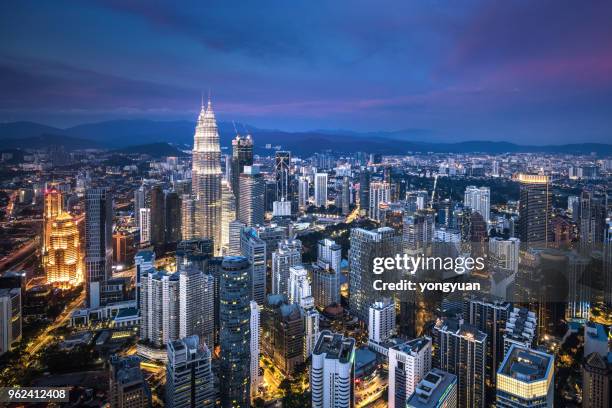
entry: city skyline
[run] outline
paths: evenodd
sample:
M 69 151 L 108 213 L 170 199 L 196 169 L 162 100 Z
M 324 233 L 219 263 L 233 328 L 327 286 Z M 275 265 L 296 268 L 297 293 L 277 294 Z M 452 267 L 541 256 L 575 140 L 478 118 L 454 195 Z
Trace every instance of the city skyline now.
M 608 74 L 612 60 L 611 27 L 612 5 L 590 2 L 576 7 L 570 2 L 515 2 L 496 6 L 476 1 L 464 5 L 392 3 L 373 8 L 363 3 L 334 3 L 318 9 L 305 2 L 286 7 L 282 4 L 232 6 L 229 2 L 207 10 L 192 2 L 178 9 L 162 4 L 144 7 L 114 3 L 65 3 L 63 7 L 26 3 L 2 6 L 0 35 L 7 39 L 0 48 L 0 70 L 5 97 L 0 108 L 0 121 L 29 120 L 62 127 L 113 119 L 194 120 L 200 95 L 212 89 L 220 119 L 241 121 L 261 128 L 303 132 L 320 129 L 380 132 L 402 130 L 406 139 L 436 139 L 445 141 L 484 140 L 549 143 L 565 143 L 573 141 L 607 142 L 611 123 L 612 80 Z

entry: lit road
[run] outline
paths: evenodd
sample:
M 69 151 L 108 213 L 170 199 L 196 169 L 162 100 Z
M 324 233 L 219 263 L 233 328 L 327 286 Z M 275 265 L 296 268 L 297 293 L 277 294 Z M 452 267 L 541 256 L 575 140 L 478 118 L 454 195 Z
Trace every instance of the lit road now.
M 37 249 L 39 245 L 39 238 L 35 237 L 30 240 L 25 244 L 15 251 L 14 251 L 5 258 L 0 261 L 0 270 L 5 270 L 12 269 L 16 264 L 20 263 L 26 259 L 34 254 Z
M 355 396 L 356 400 L 355 407 L 357 408 L 361 408 L 373 403 L 379 399 L 380 399 L 383 393 L 387 387 L 387 380 L 380 377 L 380 372 L 374 379 L 368 382 L 364 388 L 355 388 Z
M 51 334 L 54 330 L 65 324 L 70 318 L 72 312 L 81 306 L 85 300 L 86 292 L 84 289 L 79 296 L 69 304 L 53 323 L 46 328 L 41 334 L 29 342 L 25 349 L 25 354 L 30 357 L 38 352 L 42 348 L 49 344 L 53 337 Z M 28 360 L 25 366 L 29 366 L 32 360 Z

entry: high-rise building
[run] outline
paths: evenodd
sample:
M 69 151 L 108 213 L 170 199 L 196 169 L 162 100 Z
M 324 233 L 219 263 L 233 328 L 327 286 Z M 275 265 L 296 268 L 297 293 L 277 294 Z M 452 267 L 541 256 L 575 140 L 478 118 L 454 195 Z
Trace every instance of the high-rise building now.
M 503 338 L 504 345 L 503 352 L 504 357 L 513 344 L 525 348 L 531 348 L 536 337 L 537 333 L 537 319 L 535 313 L 525 308 L 521 308 L 513 307 L 507 320 Z
M 506 240 L 499 237 L 493 237 L 489 239 L 489 255 L 491 259 L 491 263 L 496 270 L 501 270 L 513 273 L 518 271 L 519 261 L 520 240 L 517 238 L 510 238 Z
M 488 225 L 490 218 L 490 187 L 485 187 L 467 186 L 464 195 L 464 206 L 471 209 L 476 212 L 482 215 L 484 220 Z
M 348 408 L 354 406 L 354 381 L 355 339 L 347 338 L 338 333 L 333 333 L 327 329 L 320 334 L 312 354 L 312 362 L 310 377 L 312 408 Z
M 94 308 L 100 306 L 100 287 L 105 281 L 111 277 L 112 269 L 113 248 L 112 241 L 113 207 L 112 196 L 109 190 L 105 188 L 90 188 L 86 191 L 85 202 L 85 259 L 86 273 L 85 278 L 86 284 L 87 302 L 88 306 Z
M 196 269 L 184 269 L 179 272 L 179 334 L 181 338 L 193 335 L 197 335 L 201 342 L 211 347 L 214 345 L 214 280 L 213 276 Z
M 250 406 L 250 369 L 251 365 L 250 344 L 251 337 L 250 330 L 250 300 L 251 296 L 250 269 L 249 261 L 244 257 L 225 257 L 221 266 L 220 293 L 220 330 L 221 352 L 219 377 L 221 388 L 221 405 L 225 408 Z
M 433 366 L 457 376 L 458 408 L 485 407 L 486 342 L 486 334 L 480 331 L 473 326 L 467 324 L 463 324 L 455 319 L 438 319 L 433 329 L 433 342 L 435 352 L 433 356 Z
M 289 281 L 289 271 L 290 267 L 301 264 L 302 260 L 302 256 L 301 254 L 302 248 L 301 241 L 294 239 L 289 240 L 284 240 L 279 243 L 277 248 L 272 254 L 272 294 L 278 294 L 289 295 L 288 287 Z
M 256 394 L 261 382 L 261 378 L 259 372 L 260 342 L 260 333 L 261 329 L 260 324 L 260 319 L 261 307 L 254 301 L 250 301 L 250 384 L 251 396 L 256 395 Z
M 275 155 L 275 174 L 277 190 L 277 196 L 275 201 L 279 201 L 283 200 L 287 201 L 291 201 L 290 184 L 290 177 L 291 155 L 290 151 L 277 151 Z
M 475 327 L 482 332 L 486 334 L 486 377 L 485 384 L 489 387 L 494 387 L 497 369 L 504 356 L 503 352 L 504 348 L 504 341 L 503 337 L 506 329 L 506 323 L 512 310 L 510 303 L 491 297 L 477 296 L 473 296 L 465 300 L 463 307 L 463 314 L 466 322 Z
M 110 406 L 120 408 L 147 408 L 151 406 L 151 393 L 147 384 L 140 366 L 140 358 L 136 356 L 119 357 L 115 355 L 110 358 L 109 371 L 109 398 Z
M 155 267 L 155 253 L 151 247 L 147 249 L 142 249 L 137 252 L 134 258 L 135 266 L 136 270 L 135 274 L 136 286 L 136 305 L 140 310 L 141 302 L 142 278 L 145 272 Z
M 370 174 L 367 169 L 363 169 L 360 174 L 360 178 L 359 203 L 361 211 L 367 214 L 369 210 L 370 198 Z
M 243 136 L 237 135 L 232 141 L 231 175 L 230 186 L 231 184 L 231 189 L 235 194 L 236 198 L 240 196 L 239 191 L 239 181 L 240 175 L 243 171 L 245 166 L 253 166 L 253 141 L 250 135 Z M 238 207 L 239 203 L 237 203 Z
M 166 213 L 165 208 L 165 193 L 161 185 L 155 185 L 151 190 L 151 200 L 150 215 L 151 219 L 150 226 L 150 234 L 151 236 L 150 241 L 153 246 L 161 246 L 164 244 L 165 234 L 164 227 L 166 222 L 165 217 Z
M 298 180 L 298 205 L 300 210 L 304 210 L 308 207 L 309 195 L 309 181 L 307 177 L 301 176 Z
M 141 208 L 139 211 L 140 238 L 140 243 L 141 247 L 144 246 L 149 246 L 151 243 L 151 208 Z
M 428 372 L 418 384 L 414 393 L 409 398 L 406 403 L 406 408 L 457 408 L 457 377 L 447 372 L 433 368 L 429 373 Z
M 294 303 L 303 308 L 306 306 L 305 302 L 312 302 L 314 307 L 314 301 L 312 297 L 312 292 L 310 282 L 308 278 L 308 271 L 300 264 L 289 267 L 289 279 L 288 290 L 289 294 L 288 298 L 290 303 Z
M 235 197 L 230 184 L 227 180 L 223 180 L 222 185 L 222 208 L 221 241 L 222 254 L 229 255 L 230 229 L 230 223 L 236 219 L 236 197 Z
M 317 254 L 317 260 L 319 264 L 323 263 L 329 266 L 334 272 L 339 273 L 341 272 L 342 247 L 334 241 L 328 238 L 318 241 Z
M 319 334 L 320 318 L 320 314 L 314 307 L 314 300 L 312 298 L 306 299 L 302 303 L 308 306 L 302 308 L 302 314 L 304 322 L 304 362 L 311 356 L 317 341 Z
M 348 215 L 350 208 L 351 195 L 350 192 L 350 183 L 349 178 L 348 176 L 344 176 L 342 180 L 342 204 L 341 206 L 343 215 Z
M 390 183 L 384 182 L 371 182 L 370 185 L 369 200 L 370 198 L 369 211 L 369 217 L 377 221 L 381 220 L 380 204 L 390 202 Z
M 513 345 L 509 350 L 497 373 L 497 383 L 496 406 L 504 408 L 523 408 L 539 406 L 544 407 L 554 407 L 554 356 L 542 352 L 524 348 Z
M 586 356 L 582 364 L 582 407 L 587 408 L 610 408 L 612 399 L 612 364 L 599 354 L 594 352 Z
M 388 339 L 395 330 L 396 321 L 395 304 L 391 299 L 385 299 L 382 301 L 374 302 L 369 308 L 368 333 L 368 340 L 380 343 Z
M 17 287 L 15 288 L 4 288 L 0 289 L 0 356 L 9 351 L 21 340 L 22 334 L 22 305 L 21 288 Z
M 297 367 L 304 362 L 304 341 L 305 333 L 303 324 L 303 320 L 300 307 L 294 303 L 288 303 L 287 298 L 283 295 L 269 295 L 263 308 L 262 313 L 262 333 L 261 340 L 262 350 L 274 363 L 275 367 L 279 368 L 285 375 L 292 375 Z
M 264 209 L 263 205 L 264 191 L 264 183 L 263 176 L 260 171 L 258 166 L 245 166 L 244 170 L 239 179 L 239 188 L 240 194 L 238 198 L 239 204 L 237 214 L 237 219 L 248 226 L 264 225 Z
M 211 362 L 211 352 L 209 347 L 199 339 L 197 335 L 193 335 L 169 343 L 167 347 L 168 362 L 166 368 L 165 402 L 165 406 L 174 408 L 183 407 L 200 407 L 211 408 L 215 407 L 216 399 Z
M 520 184 L 519 221 L 519 237 L 521 242 L 530 243 L 546 243 L 550 241 L 552 237 L 551 232 L 551 225 L 550 221 L 552 208 L 552 193 L 550 186 L 549 178 L 544 175 L 531 175 L 520 173 L 516 177 Z
M 588 254 L 594 249 L 594 245 L 600 244 L 603 240 L 606 222 L 607 210 L 607 201 L 605 197 L 598 197 L 594 196 L 593 192 L 584 190 L 581 194 L 580 199 L 579 227 L 580 231 L 580 244 L 583 253 Z
M 53 284 L 62 287 L 67 287 L 74 286 L 82 282 L 82 256 L 80 246 L 79 230 L 76 223 L 71 215 L 66 212 L 62 212 L 50 220 L 47 225 L 51 228 L 46 231 L 49 235 L 46 250 L 46 255 L 44 259 L 44 264 L 47 283 Z
M 273 203 L 273 217 L 290 217 L 291 215 L 291 202 L 287 201 L 276 201 L 274 202 Z
M 420 253 L 433 241 L 435 233 L 435 225 L 434 214 L 427 210 L 417 210 L 416 212 L 410 215 L 405 215 L 403 218 L 402 243 L 403 250 L 408 253 Z
M 360 228 L 352 228 L 350 237 L 351 245 L 349 252 L 349 290 L 350 296 L 349 303 L 352 313 L 362 321 L 367 321 L 369 306 L 375 301 L 380 300 L 381 294 L 373 288 L 373 281 L 375 276 L 372 271 L 374 258 L 381 257 L 395 257 L 400 251 L 400 238 L 392 228 L 386 227 L 373 230 L 368 230 Z
M 176 243 L 181 240 L 181 204 L 179 196 L 176 192 L 170 191 L 165 194 L 165 214 L 164 237 L 164 241 L 167 245 L 169 243 L 171 244 Z
M 215 254 L 219 253 L 221 238 L 221 182 L 222 176 L 220 158 L 221 157 L 217 125 L 210 98 L 206 108 L 202 104 L 195 131 L 194 139 L 192 171 L 192 193 L 195 198 L 195 221 L 196 235 L 202 238 L 213 238 L 215 246 Z
M 333 304 L 340 304 L 340 274 L 325 265 L 315 264 L 312 268 L 312 288 L 315 306 L 322 309 Z
M 180 305 L 179 298 L 180 294 L 179 277 L 179 273 L 170 274 L 164 271 L 153 269 L 149 269 L 143 273 L 141 277 L 140 304 L 141 318 L 140 329 L 140 338 L 150 342 L 157 347 L 165 345 L 174 340 L 179 338 L 180 332 Z
M 229 235 L 228 256 L 237 256 L 241 255 L 241 240 L 242 230 L 247 226 L 238 220 L 234 220 L 229 223 Z
M 140 187 L 134 191 L 134 214 L 136 227 L 140 227 L 139 221 L 139 217 L 140 209 L 145 208 L 150 208 L 151 202 L 151 196 L 149 186 L 143 181 Z
M 192 239 L 196 237 L 195 224 L 195 201 L 192 195 L 188 194 L 183 194 L 181 200 L 181 239 L 188 240 Z
M 241 242 L 240 246 L 242 255 L 247 259 L 250 265 L 250 277 L 249 281 L 251 285 L 251 294 L 248 300 L 255 300 L 258 304 L 263 305 L 265 300 L 266 290 L 266 274 L 267 268 L 266 243 L 257 235 L 257 231 L 252 228 L 243 228 L 241 234 Z
M 416 390 L 417 385 L 431 369 L 431 340 L 426 337 L 421 337 L 389 348 L 389 371 L 388 408 L 404 408 L 407 400 Z
M 327 173 L 316 173 L 314 183 L 315 193 L 314 191 L 315 197 L 315 206 L 318 207 L 323 207 L 321 206 L 327 207 L 327 189 L 328 177 Z
M 43 226 L 44 239 L 43 242 L 43 255 L 45 255 L 50 244 L 51 228 L 53 219 L 63 212 L 63 195 L 55 185 L 51 185 L 44 191 L 44 203 Z
M 612 310 L 612 218 L 607 218 L 604 234 L 603 251 L 603 259 L 604 291 L 604 302 L 609 309 Z

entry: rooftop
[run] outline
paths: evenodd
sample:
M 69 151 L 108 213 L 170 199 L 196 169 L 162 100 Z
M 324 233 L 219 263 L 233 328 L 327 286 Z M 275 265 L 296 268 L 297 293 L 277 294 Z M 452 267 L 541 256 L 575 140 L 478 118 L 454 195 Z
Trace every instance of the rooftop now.
M 407 354 L 414 353 L 418 352 L 424 349 L 430 343 L 429 339 L 425 337 L 414 339 L 397 345 L 392 347 L 392 349 L 400 351 Z
M 497 373 L 517 379 L 523 382 L 530 382 L 542 380 L 548 377 L 549 370 L 553 369 L 554 357 L 545 353 L 512 345 Z
M 314 350 L 313 354 L 317 355 L 324 354 L 326 359 L 337 359 L 342 363 L 346 363 L 350 362 L 354 354 L 355 340 L 351 338 L 346 338 L 341 334 L 332 332 L 328 330 L 323 330 L 320 335 Z
M 455 387 L 457 382 L 457 377 L 454 375 L 438 369 L 432 369 L 419 383 L 415 391 L 408 400 L 406 406 L 409 408 L 420 408 L 437 407 L 440 402 L 445 398 L 451 388 Z

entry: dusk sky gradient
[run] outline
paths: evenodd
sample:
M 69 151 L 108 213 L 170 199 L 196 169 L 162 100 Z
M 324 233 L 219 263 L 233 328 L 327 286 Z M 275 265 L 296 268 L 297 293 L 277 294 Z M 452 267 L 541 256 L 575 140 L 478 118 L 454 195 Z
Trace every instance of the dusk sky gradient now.
M 0 121 L 28 120 L 58 126 L 113 119 L 195 120 L 201 93 L 211 90 L 218 118 L 245 122 L 258 127 L 288 130 L 339 129 L 366 131 L 421 129 L 441 140 L 504 140 L 526 144 L 589 142 L 612 143 L 612 1 L 357 1 L 252 1 L 134 2 L 117 0 L 92 2 L 78 1 L 5 1 L 0 3 Z

